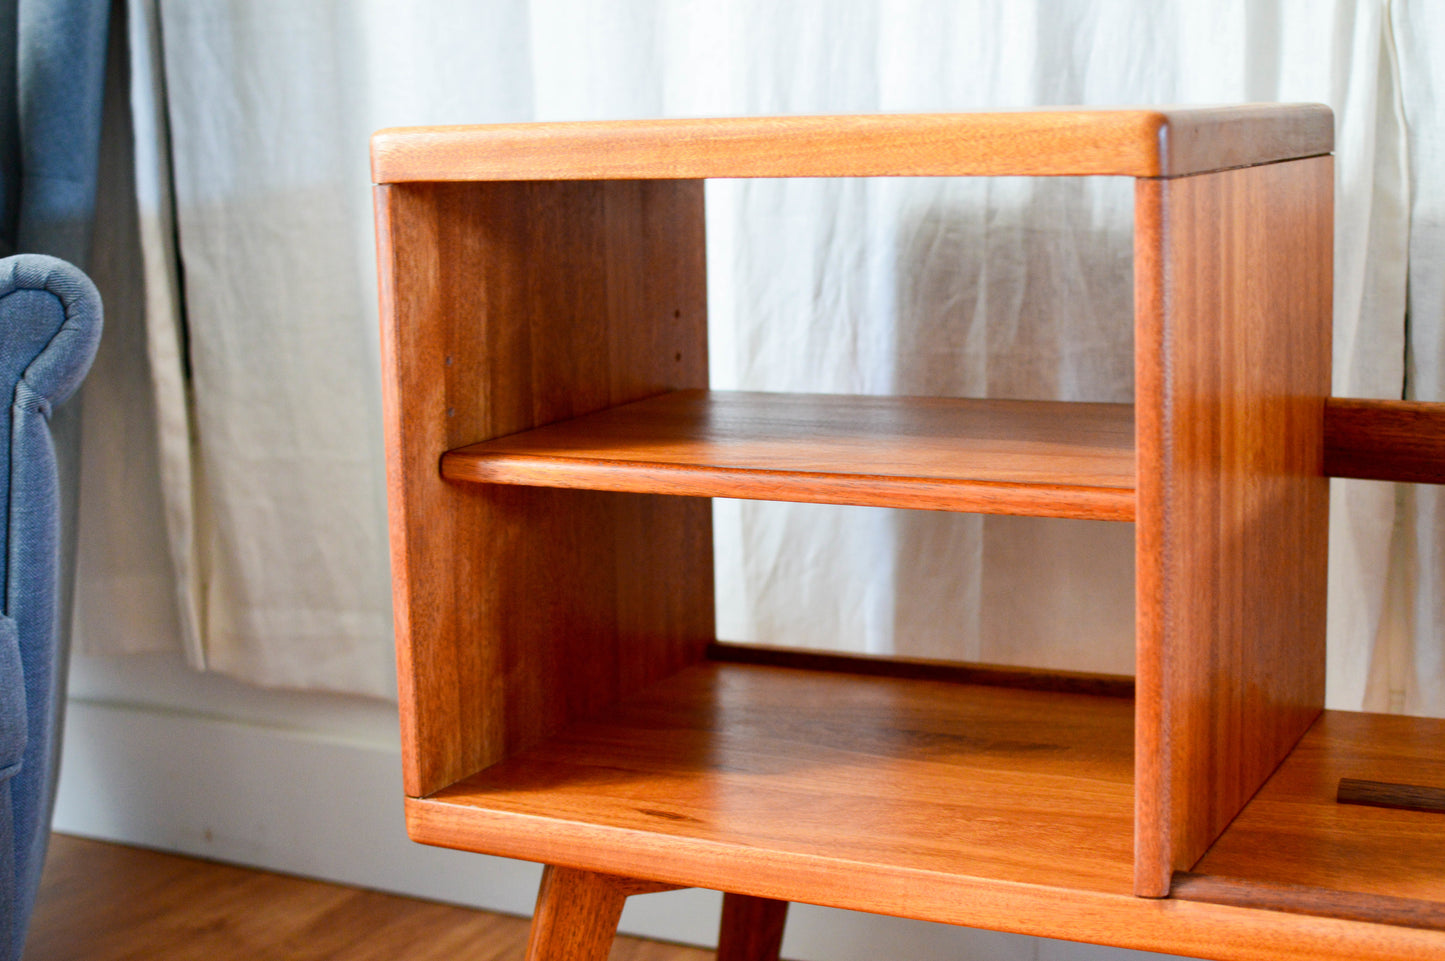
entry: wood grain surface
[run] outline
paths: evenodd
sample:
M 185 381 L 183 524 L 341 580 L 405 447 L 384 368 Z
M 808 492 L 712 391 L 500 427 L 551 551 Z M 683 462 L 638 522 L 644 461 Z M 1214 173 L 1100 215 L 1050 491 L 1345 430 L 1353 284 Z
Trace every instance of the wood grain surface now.
M 1282 766 L 1192 871 L 1196 873 L 1329 890 L 1433 902 L 1437 915 L 1445 909 L 1445 826 L 1439 813 L 1337 803 L 1340 778 L 1445 786 L 1445 721 L 1388 715 L 1325 711 Z
M 950 175 L 1079 175 L 1174 176 L 1330 153 L 1333 147 L 1333 115 L 1326 106 L 1257 104 L 1217 107 L 1090 109 L 1047 109 L 1002 113 L 652 120 L 455 127 L 398 128 L 380 131 L 372 137 L 372 175 L 377 183 L 422 181 L 632 179 Z
M 1443 961 L 1445 933 L 1334 918 L 1310 918 L 1242 907 L 1132 896 L 1130 704 L 1127 700 L 731 665 L 703 665 L 664 681 L 608 718 L 577 724 L 552 740 L 429 798 L 406 802 L 412 836 L 431 843 L 746 894 L 1226 961 L 1308 961 L 1347 957 L 1355 961 Z
M 891 875 L 901 867 L 1043 884 L 1056 881 L 1060 853 L 1069 851 L 1071 882 L 1092 889 L 1128 893 L 1132 866 L 1132 703 L 1123 699 L 732 664 L 694 666 L 658 684 L 599 722 L 575 724 L 539 746 L 433 795 L 416 810 L 449 809 L 461 823 L 481 810 L 537 822 L 556 844 L 532 849 L 526 831 L 478 832 L 437 838 L 426 821 L 412 826 L 418 839 L 476 845 L 475 849 L 624 875 L 648 874 L 620 867 L 638 855 L 638 842 L 669 841 L 679 848 L 665 863 L 692 862 L 688 884 L 739 891 L 712 875 L 746 863 L 758 849 L 784 852 L 816 868 L 851 861 L 856 884 Z M 588 838 L 590 828 L 602 828 L 616 842 L 598 845 Z M 788 900 L 815 900 L 802 880 Z
M 633 885 L 631 880 L 574 869 L 548 865 L 544 870 L 533 918 L 525 957 L 526 961 L 607 961 L 624 905 Z
M 1170 180 L 1139 180 L 1136 192 L 1136 419 L 1138 435 L 1137 580 L 1139 895 L 1164 896 L 1175 870 L 1188 870 L 1253 794 L 1313 720 L 1323 704 L 1328 483 L 1323 474 L 1323 412 L 1330 376 L 1333 165 L 1325 157 Z
M 1414 401 L 1358 399 L 1331 397 L 1325 407 L 1325 438 L 1324 471 L 1329 476 L 1404 482 L 1445 483 L 1445 404 Z
M 453 480 L 621 491 L 1120 520 L 1133 519 L 1133 418 L 1131 405 L 930 398 L 680 391 L 453 451 L 442 460 L 442 475 Z
M 701 500 L 449 483 L 437 468 L 444 451 L 670 390 L 705 385 L 707 366 L 701 183 L 683 182 L 414 184 L 377 188 L 386 437 L 405 785 L 409 795 L 427 794 L 544 737 L 576 717 L 598 710 L 621 694 L 700 658 L 714 631 L 710 506 Z

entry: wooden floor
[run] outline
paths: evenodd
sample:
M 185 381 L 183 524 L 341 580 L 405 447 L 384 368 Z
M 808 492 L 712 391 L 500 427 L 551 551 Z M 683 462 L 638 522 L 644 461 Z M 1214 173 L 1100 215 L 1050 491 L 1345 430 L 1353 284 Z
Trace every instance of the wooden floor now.
M 25 961 L 269 961 L 521 961 L 529 928 L 526 920 L 120 846 L 56 835 L 53 839 L 25 953 Z M 702 961 L 714 957 L 710 951 L 618 937 L 610 961 Z

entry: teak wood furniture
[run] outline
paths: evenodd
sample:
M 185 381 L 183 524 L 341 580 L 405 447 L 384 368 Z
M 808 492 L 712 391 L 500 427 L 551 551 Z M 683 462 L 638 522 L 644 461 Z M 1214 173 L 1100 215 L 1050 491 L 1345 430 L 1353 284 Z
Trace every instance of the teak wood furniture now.
M 1445 814 L 1338 802 L 1340 779 L 1445 789 L 1445 722 L 1323 711 L 1328 475 L 1441 481 L 1439 407 L 1329 399 L 1332 250 L 1332 114 L 1318 105 L 1216 108 L 556 124 L 382 131 L 374 137 L 390 501 L 408 828 L 417 841 L 545 862 L 531 957 L 602 959 L 627 894 L 690 885 L 725 891 L 724 958 L 775 958 L 787 902 L 795 901 L 1217 959 L 1445 959 Z M 1131 405 L 708 392 L 702 180 L 711 177 L 998 175 L 1134 176 L 1136 401 Z M 1133 521 L 1137 538 L 1137 679 L 745 649 L 715 643 L 709 500 L 716 496 Z

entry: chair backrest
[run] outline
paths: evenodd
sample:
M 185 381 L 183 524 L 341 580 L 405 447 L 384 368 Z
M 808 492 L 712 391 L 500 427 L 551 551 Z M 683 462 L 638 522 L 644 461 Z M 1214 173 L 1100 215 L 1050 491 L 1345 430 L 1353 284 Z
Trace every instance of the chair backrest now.
M 19 959 L 44 859 L 52 807 L 61 689 L 57 638 L 60 571 L 59 482 L 49 423 L 51 410 L 78 389 L 94 358 L 102 323 L 101 301 L 92 282 L 77 268 L 54 257 L 24 254 L 0 259 L 0 389 L 11 402 L 0 417 L 0 583 L 3 587 L 0 616 L 0 959 Z

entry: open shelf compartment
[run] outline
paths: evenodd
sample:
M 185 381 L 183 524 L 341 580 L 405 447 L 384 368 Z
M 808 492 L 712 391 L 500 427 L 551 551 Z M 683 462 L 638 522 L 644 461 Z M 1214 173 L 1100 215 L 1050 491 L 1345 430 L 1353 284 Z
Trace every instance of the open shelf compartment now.
M 761 896 L 1064 938 L 1084 937 L 1090 924 L 1113 924 L 1118 945 L 1222 957 L 1257 957 L 1230 949 L 1252 932 L 1289 930 L 1291 915 L 1340 922 L 1308 951 L 1346 950 L 1360 958 L 1428 956 L 1445 926 L 1445 894 L 1435 867 L 1445 852 L 1437 815 L 1340 805 L 1333 800 L 1338 776 L 1436 779 L 1445 769 L 1445 722 L 1328 711 L 1192 873 L 1175 875 L 1176 895 L 1162 900 L 1133 897 L 1133 702 L 1124 678 L 1056 676 L 1033 674 L 942 664 L 939 678 L 923 678 L 927 665 L 785 651 L 719 647 L 715 657 L 652 685 L 635 697 L 430 795 L 406 801 L 409 832 L 426 843 Z M 975 674 L 997 673 L 996 683 L 972 683 Z M 1195 941 L 1206 932 L 1218 942 L 1206 950 Z
M 418 837 L 503 854 L 531 851 L 544 834 L 561 861 L 622 875 L 644 863 L 667 879 L 729 891 L 753 861 L 788 863 L 805 875 L 847 868 L 861 890 L 919 873 L 1026 884 L 1057 884 L 1060 852 L 1068 852 L 1070 884 L 1127 897 L 1132 886 L 1132 700 L 1124 698 L 711 661 L 680 671 L 598 718 L 577 722 L 552 738 L 412 805 L 412 828 Z M 827 901 L 827 892 L 776 876 L 793 900 Z M 430 813 L 436 808 L 451 809 L 440 821 Z

